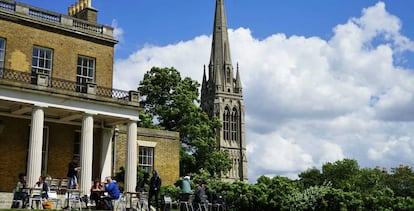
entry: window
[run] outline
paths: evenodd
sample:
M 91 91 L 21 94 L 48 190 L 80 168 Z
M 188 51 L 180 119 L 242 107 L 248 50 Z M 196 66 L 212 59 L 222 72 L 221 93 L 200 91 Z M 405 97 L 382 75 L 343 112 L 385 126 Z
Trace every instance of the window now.
M 81 131 L 75 131 L 75 133 L 73 145 L 73 157 L 80 157 L 80 149 L 81 135 Z
M 37 77 L 37 74 L 41 74 L 48 75 L 50 79 L 52 68 L 52 59 L 53 51 L 50 49 L 39 47 L 35 47 L 33 48 L 32 61 L 32 77 L 35 78 Z
M 139 168 L 144 170 L 149 173 L 153 170 L 154 152 L 154 147 L 139 146 Z
M 227 67 L 226 70 L 226 82 L 229 83 L 231 82 L 231 72 L 229 67 Z
M 230 127 L 229 129 L 230 119 L 230 111 L 228 107 L 226 107 L 223 115 L 223 136 L 224 140 L 229 140 L 230 136 L 229 133 L 230 133 L 229 131 Z
M 42 153 L 42 161 L 41 174 L 43 175 L 47 175 L 47 170 L 48 152 L 48 147 L 49 133 L 49 129 L 48 127 L 44 127 L 43 132 Z
M 87 82 L 94 82 L 95 80 L 95 59 L 87 57 L 81 56 L 78 57 L 77 68 L 77 79 L 76 83 L 77 83 L 76 87 L 78 92 L 86 93 L 87 91 Z
M 5 54 L 5 49 L 6 43 L 5 39 L 1 38 L 0 39 L 0 75 L 2 75 L 4 66 Z
M 231 120 L 230 124 L 231 126 L 230 130 L 231 136 L 231 140 L 232 140 L 236 141 L 238 138 L 238 132 L 239 120 L 238 122 L 239 117 L 238 113 L 236 109 L 237 108 L 234 108 L 231 115 Z

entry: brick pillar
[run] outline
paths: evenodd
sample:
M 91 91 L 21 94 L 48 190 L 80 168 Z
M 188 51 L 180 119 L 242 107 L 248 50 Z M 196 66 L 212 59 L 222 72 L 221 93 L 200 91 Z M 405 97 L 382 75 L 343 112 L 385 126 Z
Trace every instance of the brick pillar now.
M 32 111 L 32 116 L 30 132 L 29 150 L 28 154 L 27 175 L 27 182 L 28 186 L 34 186 L 38 179 L 41 175 L 42 159 L 42 148 L 43 138 L 44 116 L 44 112 L 43 107 L 35 106 Z
M 82 195 L 88 194 L 91 186 L 92 176 L 92 172 L 93 150 L 93 114 L 86 113 L 83 117 L 82 122 L 81 140 L 80 153 L 80 165 L 81 169 L 80 174 L 80 187 Z
M 129 121 L 127 127 L 127 153 L 126 160 L 125 179 L 125 183 L 124 190 L 128 192 L 134 192 L 135 190 L 136 185 L 137 167 L 137 122 L 135 121 Z

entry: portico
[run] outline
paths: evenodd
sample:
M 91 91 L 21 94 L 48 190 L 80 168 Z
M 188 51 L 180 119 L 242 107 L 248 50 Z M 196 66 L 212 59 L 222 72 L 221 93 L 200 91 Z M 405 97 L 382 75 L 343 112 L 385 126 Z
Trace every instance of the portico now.
M 45 136 L 49 136 L 48 131 L 44 129 L 46 124 L 62 125 L 61 128 L 66 128 L 65 125 L 73 125 L 80 134 L 79 153 L 81 166 L 79 186 L 85 195 L 89 190 L 94 175 L 98 175 L 102 178 L 112 175 L 113 155 L 112 151 L 114 127 L 121 124 L 127 125 L 127 149 L 125 190 L 134 191 L 136 181 L 137 151 L 137 128 L 139 105 L 136 98 L 131 98 L 130 95 L 138 94 L 134 92 L 124 92 L 125 96 L 121 98 L 105 97 L 83 93 L 79 93 L 45 87 L 41 89 L 24 89 L 15 86 L 7 81 L 1 81 L 0 84 L 2 92 L 0 96 L 0 117 L 6 117 L 30 120 L 28 141 L 26 170 L 28 184 L 35 184 L 39 176 L 50 172 L 42 172 L 42 162 L 48 154 L 42 153 L 42 147 L 45 143 Z M 58 134 L 67 132 L 53 130 L 49 132 L 60 139 L 55 141 L 74 141 L 69 138 L 62 137 Z M 65 164 L 60 166 L 66 175 L 67 165 L 71 159 L 69 155 Z M 6 122 L 2 122 L 5 128 L 2 133 L 8 133 L 7 129 L 14 126 Z M 47 156 L 48 162 L 52 159 L 61 159 Z M 93 162 L 96 156 L 101 162 Z M 40 88 L 35 85 L 29 85 L 35 88 Z M 97 144 L 100 148 L 94 148 Z M 64 150 L 58 148 L 52 150 Z M 61 177 L 66 176 L 60 173 Z M 99 137 L 95 136 L 98 132 Z

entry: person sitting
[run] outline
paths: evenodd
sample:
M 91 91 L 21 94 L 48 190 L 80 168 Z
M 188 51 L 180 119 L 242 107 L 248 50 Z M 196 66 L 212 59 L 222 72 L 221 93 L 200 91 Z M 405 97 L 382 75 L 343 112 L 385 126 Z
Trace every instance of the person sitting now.
M 34 186 L 35 189 L 40 189 L 40 196 L 43 202 L 44 199 L 48 199 L 48 193 L 49 189 L 48 185 L 45 181 L 45 177 L 44 176 L 40 176 L 38 181 Z M 40 204 L 40 201 L 36 201 L 37 208 L 39 208 Z
M 185 194 L 193 194 L 192 187 L 191 183 L 190 176 L 184 176 L 184 177 L 181 183 L 181 188 L 180 193 Z
M 101 207 L 99 202 L 100 202 L 101 197 L 104 190 L 104 187 L 101 182 L 99 178 L 95 178 L 94 183 L 91 188 L 90 191 L 91 191 L 90 200 L 91 200 L 95 201 L 95 205 L 97 209 L 98 208 Z
M 19 208 L 20 206 L 18 200 L 21 200 L 22 202 L 22 208 L 26 208 L 27 201 L 28 199 L 28 195 L 26 191 L 23 190 L 26 188 L 26 175 L 22 173 L 20 173 L 18 177 L 19 181 L 18 180 L 15 190 L 14 188 L 13 202 L 11 208 Z
M 112 200 L 116 200 L 120 198 L 120 192 L 117 183 L 110 178 L 112 177 L 106 177 L 104 189 L 108 192 L 108 195 L 103 197 L 103 201 L 105 204 L 107 209 L 112 210 L 113 210 L 113 207 Z
M 37 181 L 34 187 L 35 188 L 40 188 L 41 190 L 41 197 L 44 199 L 48 199 L 48 193 L 49 189 L 48 185 L 45 181 L 45 177 L 44 176 L 40 176 L 38 182 Z
M 146 185 L 150 182 L 148 181 L 149 175 L 149 173 L 147 172 L 145 172 L 142 179 L 139 181 L 136 187 L 135 191 L 138 192 L 144 192 L 145 190 L 145 185 Z
M 207 196 L 206 195 L 205 188 L 206 190 L 206 183 L 204 182 L 202 182 L 197 186 L 194 200 L 195 205 L 196 204 L 201 203 L 203 197 Z

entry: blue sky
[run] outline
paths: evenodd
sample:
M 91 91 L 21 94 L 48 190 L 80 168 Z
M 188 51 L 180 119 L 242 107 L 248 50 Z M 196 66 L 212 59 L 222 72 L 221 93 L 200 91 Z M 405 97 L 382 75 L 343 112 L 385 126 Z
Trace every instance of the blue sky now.
M 110 26 L 115 19 L 118 26 L 124 30 L 123 41 L 119 44 L 116 54 L 116 58 L 124 58 L 146 44 L 165 45 L 191 39 L 202 34 L 211 34 L 214 6 L 214 0 L 195 0 L 179 1 L 157 0 L 123 0 L 119 4 L 112 1 L 92 0 L 92 6 L 99 10 L 98 22 Z M 345 1 L 335 0 L 291 0 L 287 1 L 275 0 L 245 1 L 226 0 L 226 4 L 229 28 L 245 27 L 250 29 L 256 38 L 262 39 L 275 33 L 283 33 L 287 35 L 298 35 L 307 37 L 316 36 L 327 39 L 332 36 L 332 28 L 338 24 L 345 22 L 351 17 L 359 16 L 362 9 L 375 4 L 377 0 L 349 0 Z M 387 10 L 400 18 L 404 26 L 402 32 L 409 37 L 414 37 L 414 2 L 410 0 L 386 0 Z M 67 8 L 76 0 L 23 0 L 22 2 L 61 13 L 67 13 Z
M 239 62 L 246 109 L 246 134 L 249 168 L 249 181 L 254 182 L 259 175 L 281 175 L 295 178 L 301 172 L 312 167 L 321 168 L 322 164 L 345 158 L 357 159 L 361 167 L 396 167 L 400 164 L 414 166 L 414 2 L 410 0 L 388 0 L 384 1 L 364 0 L 335 1 L 331 0 L 297 0 L 283 1 L 275 0 L 245 1 L 225 0 L 228 20 L 230 45 L 234 67 Z M 211 0 L 176 1 L 158 0 L 123 0 L 116 4 L 111 1 L 95 0 L 91 5 L 99 10 L 98 16 L 99 23 L 113 26 L 120 41 L 115 50 L 114 87 L 127 90 L 136 89 L 145 72 L 154 66 L 163 67 L 174 67 L 183 74 L 201 82 L 204 63 L 208 64 L 215 2 Z M 67 0 L 52 1 L 38 0 L 25 0 L 26 3 L 58 12 L 66 13 L 68 6 L 75 2 Z

